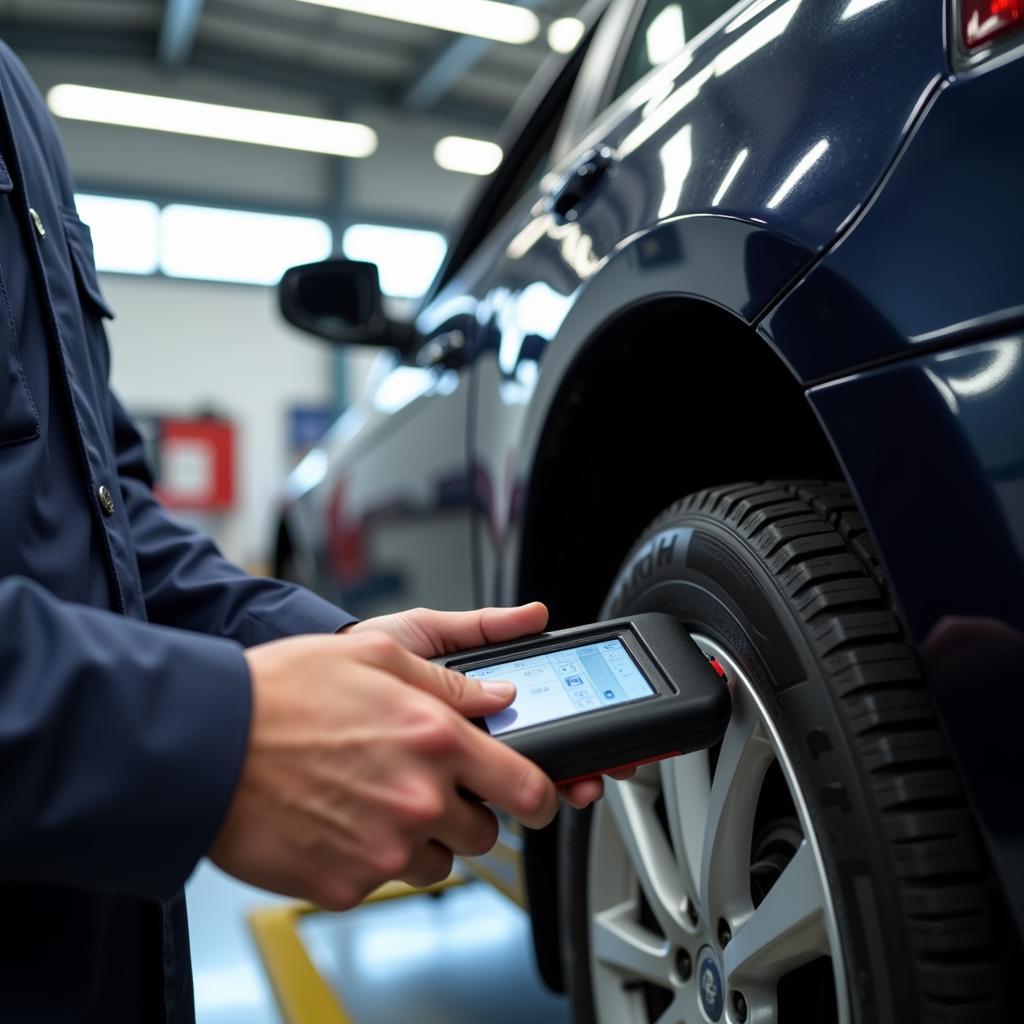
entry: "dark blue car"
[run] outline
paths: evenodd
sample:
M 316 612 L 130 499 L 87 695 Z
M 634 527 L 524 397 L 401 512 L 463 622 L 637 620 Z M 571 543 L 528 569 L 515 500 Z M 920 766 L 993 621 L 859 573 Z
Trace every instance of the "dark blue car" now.
M 565 814 L 556 828 L 507 841 L 480 869 L 530 905 L 541 972 L 553 987 L 569 989 L 580 1024 L 1019 1021 L 1020 934 L 1024 915 L 1024 802 L 1020 764 L 1024 698 L 1024 13 L 1022 0 L 609 0 L 588 10 L 588 31 L 576 53 L 548 71 L 515 120 L 503 164 L 480 197 L 413 327 L 386 318 L 372 266 L 337 262 L 291 271 L 281 286 L 285 315 L 319 335 L 382 347 L 364 394 L 290 478 L 277 544 L 278 567 L 363 615 L 419 604 L 453 608 L 542 598 L 558 627 L 641 611 L 673 612 L 724 669 L 734 700 L 733 720 L 720 746 L 643 769 L 589 812 Z

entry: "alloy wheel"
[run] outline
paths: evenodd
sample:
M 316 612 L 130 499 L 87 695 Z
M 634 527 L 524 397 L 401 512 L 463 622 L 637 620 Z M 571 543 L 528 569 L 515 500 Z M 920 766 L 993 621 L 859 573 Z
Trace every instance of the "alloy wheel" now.
M 733 698 L 733 716 L 720 746 L 642 768 L 631 781 L 608 784 L 606 799 L 595 808 L 589 857 L 588 911 L 591 971 L 597 1020 L 617 1024 L 719 1024 L 786 1024 L 790 1021 L 848 1022 L 847 984 L 837 923 L 809 812 L 777 731 L 750 679 L 720 643 L 694 634 L 703 652 L 722 667 Z

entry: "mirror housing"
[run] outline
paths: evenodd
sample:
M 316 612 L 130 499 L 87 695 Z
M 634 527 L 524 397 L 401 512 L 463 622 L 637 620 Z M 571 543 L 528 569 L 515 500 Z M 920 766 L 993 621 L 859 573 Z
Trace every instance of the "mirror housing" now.
M 377 267 L 374 263 L 332 258 L 324 261 L 293 267 L 286 271 L 278 286 L 279 307 L 284 318 L 299 329 L 337 344 L 357 344 L 396 348 L 404 352 L 410 348 L 415 335 L 412 325 L 391 321 L 385 314 Z

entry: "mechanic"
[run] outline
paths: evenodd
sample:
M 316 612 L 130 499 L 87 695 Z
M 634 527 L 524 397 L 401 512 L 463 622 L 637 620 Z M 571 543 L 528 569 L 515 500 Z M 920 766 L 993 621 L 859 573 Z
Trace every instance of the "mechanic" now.
M 109 356 L 101 318 L 110 315 L 97 284 L 89 234 L 74 212 L 73 189 L 55 127 L 23 64 L 0 42 L 0 676 L 0 1020 L 16 1022 L 186 1022 L 194 1019 L 183 884 L 202 855 L 247 882 L 344 910 L 389 877 L 422 885 L 447 875 L 454 854 L 482 853 L 496 841 L 496 818 L 467 789 L 535 827 L 550 822 L 557 808 L 556 788 L 535 766 L 471 725 L 464 717 L 498 711 L 513 699 L 510 684 L 486 689 L 423 658 L 541 630 L 548 616 L 542 605 L 459 613 L 417 611 L 361 622 L 301 588 L 249 576 L 222 558 L 209 539 L 171 520 L 153 497 L 141 440 L 108 387 Z M 600 781 L 578 783 L 566 795 L 578 807 L 600 796 Z

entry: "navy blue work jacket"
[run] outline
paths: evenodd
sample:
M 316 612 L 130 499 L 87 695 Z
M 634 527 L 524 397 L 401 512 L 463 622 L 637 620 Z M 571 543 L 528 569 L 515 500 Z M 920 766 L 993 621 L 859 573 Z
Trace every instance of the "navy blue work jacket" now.
M 214 840 L 234 791 L 247 740 L 251 695 L 243 647 L 294 634 L 335 631 L 353 619 L 308 592 L 274 581 L 252 578 L 222 558 L 207 538 L 174 522 L 154 499 L 139 437 L 108 387 L 109 358 L 102 320 L 111 315 L 98 286 L 89 231 L 75 213 L 72 184 L 54 125 L 23 65 L 0 42 L 0 1022 L 185 1022 L 194 1019 L 183 883 Z

